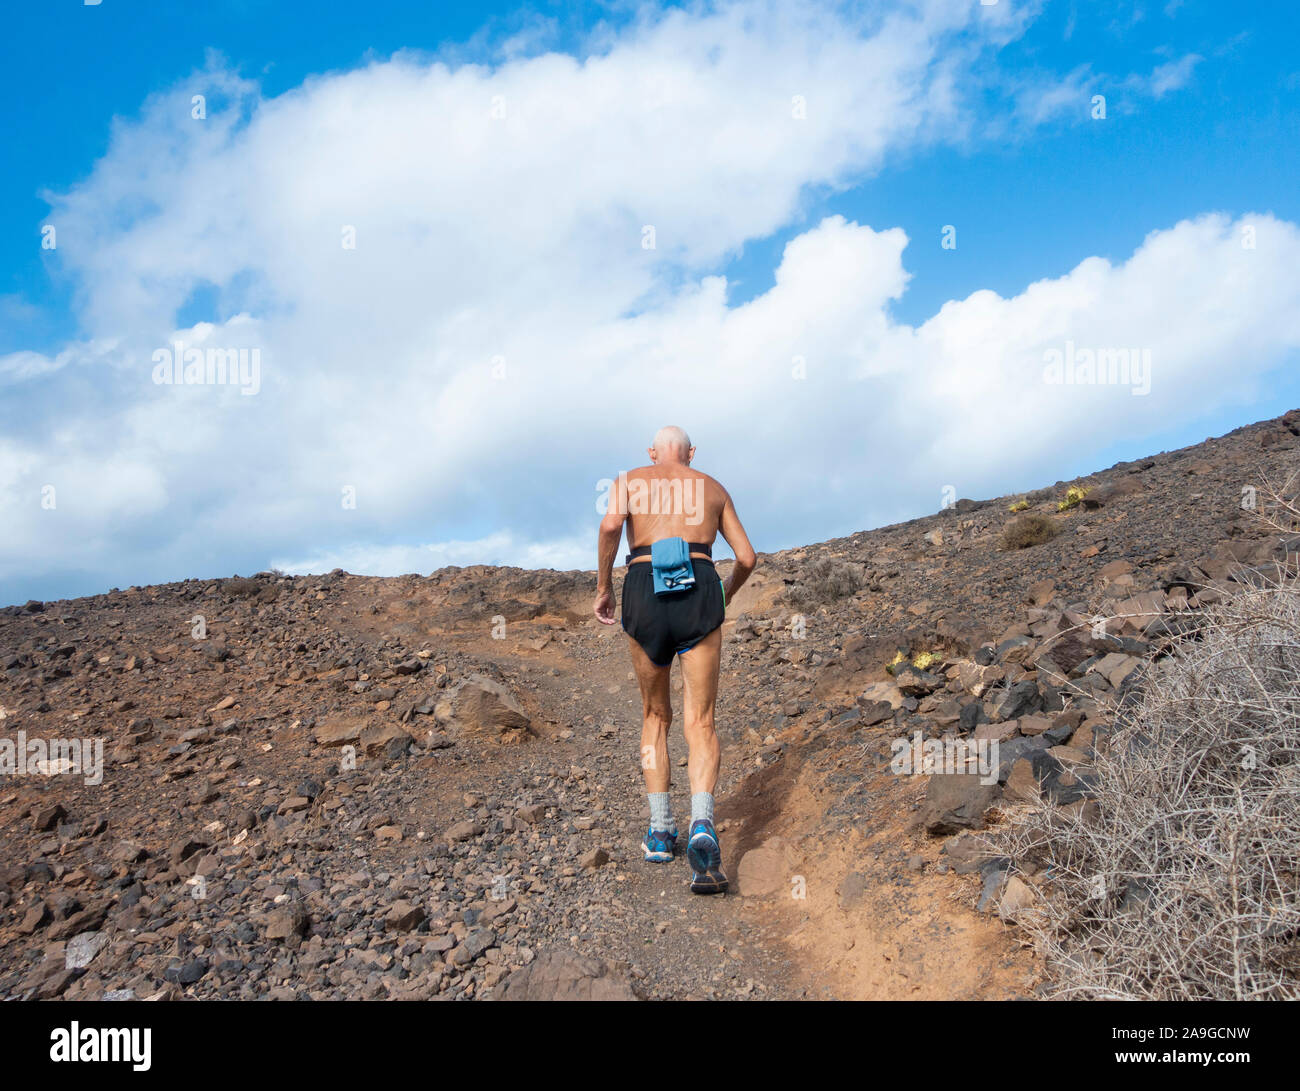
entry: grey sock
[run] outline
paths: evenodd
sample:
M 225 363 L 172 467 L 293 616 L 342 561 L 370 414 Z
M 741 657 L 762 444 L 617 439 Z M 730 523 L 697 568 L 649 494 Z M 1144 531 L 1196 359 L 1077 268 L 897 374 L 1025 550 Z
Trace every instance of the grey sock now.
M 691 795 L 692 823 L 704 819 L 712 822 L 714 813 L 714 801 L 712 793 L 700 792 Z
M 674 825 L 671 814 L 670 792 L 661 792 L 659 793 L 647 793 L 650 806 L 650 820 L 651 828 L 656 831 L 670 831 Z

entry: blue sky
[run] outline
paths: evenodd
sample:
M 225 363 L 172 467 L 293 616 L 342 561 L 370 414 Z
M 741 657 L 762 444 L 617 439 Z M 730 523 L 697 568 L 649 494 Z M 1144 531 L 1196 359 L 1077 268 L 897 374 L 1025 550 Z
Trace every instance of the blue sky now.
M 588 567 L 592 482 L 636 462 L 654 423 L 683 423 L 701 446 L 699 465 L 730 484 L 760 549 L 782 548 L 932 511 L 945 483 L 967 496 L 1015 491 L 1188 442 L 1300 405 L 1294 295 L 1281 282 L 1297 256 L 1300 70 L 1282 3 L 966 3 L 691 6 L 672 11 L 625 5 L 266 4 L 216 1 L 202 8 L 110 0 L 22 6 L 9 13 L 0 55 L 7 132 L 0 188 L 0 513 L 12 529 L 0 551 L 0 602 L 72 596 L 137 583 L 280 566 L 398 573 L 475 560 Z M 1035 380 L 1044 348 L 1067 338 L 1104 345 L 1153 347 L 1151 396 L 1100 388 L 1064 399 Z M 173 390 L 148 382 L 152 352 L 178 335 L 192 342 L 261 349 L 266 371 L 261 392 Z M 697 404 L 639 390 L 675 367 L 702 386 Z M 350 270 L 317 239 L 357 220 L 362 241 Z M 808 357 L 809 380 L 790 394 L 777 359 Z M 662 240 L 654 252 L 615 243 L 650 221 Z M 495 386 L 478 383 L 498 343 L 511 377 Z M 477 132 L 494 92 L 519 113 Z M 807 122 L 772 121 L 794 94 L 807 97 Z M 1008 441 L 1000 414 L 1049 439 Z M 1243 259 L 1231 243 L 1255 227 L 1261 243 Z M 205 93 L 210 116 L 190 125 L 193 92 Z M 336 494 L 351 484 L 364 500 L 340 509 Z M 799 447 L 793 460 L 769 449 L 774 436 Z M 60 245 L 42 251 L 41 228 L 54 223 Z M 956 227 L 956 249 L 939 246 L 945 224 Z

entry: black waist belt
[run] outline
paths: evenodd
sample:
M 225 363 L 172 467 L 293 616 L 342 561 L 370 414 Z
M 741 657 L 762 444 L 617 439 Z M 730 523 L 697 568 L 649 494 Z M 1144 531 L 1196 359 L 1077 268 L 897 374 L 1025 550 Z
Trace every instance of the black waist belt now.
M 630 564 L 634 559 L 651 556 L 652 546 L 646 545 L 633 548 L 626 556 L 625 564 Z M 688 550 L 693 553 L 703 553 L 711 559 L 712 543 L 687 543 Z

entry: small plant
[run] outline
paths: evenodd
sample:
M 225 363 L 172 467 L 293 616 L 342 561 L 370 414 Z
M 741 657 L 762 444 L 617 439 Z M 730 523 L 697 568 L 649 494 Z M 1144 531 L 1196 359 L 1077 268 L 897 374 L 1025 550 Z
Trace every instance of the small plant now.
M 1058 527 L 1049 516 L 1039 513 L 1029 513 L 1014 520 L 1005 527 L 1001 539 L 1002 548 L 1008 550 L 1023 549 L 1049 541 L 1057 535 Z
M 907 654 L 900 650 L 896 655 L 885 667 L 886 672 L 893 676 L 899 667 L 910 662 L 910 665 L 921 671 L 926 671 L 932 666 L 942 661 L 942 657 L 931 652 L 927 651 L 920 652 L 909 661 Z
M 1071 486 L 1067 491 L 1064 499 L 1058 501 L 1057 508 L 1058 513 L 1074 508 L 1081 502 L 1088 492 L 1088 488 L 1077 486 Z
M 1012 513 L 1018 513 L 1026 510 L 1030 507 L 1029 500 L 1022 498 L 1009 505 L 1008 511 Z

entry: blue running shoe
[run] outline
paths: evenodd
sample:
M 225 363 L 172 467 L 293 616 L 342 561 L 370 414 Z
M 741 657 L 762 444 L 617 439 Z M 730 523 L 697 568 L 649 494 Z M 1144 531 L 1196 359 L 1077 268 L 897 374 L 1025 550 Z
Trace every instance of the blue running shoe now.
M 691 891 L 698 894 L 710 894 L 726 892 L 729 882 L 722 869 L 720 847 L 713 823 L 705 818 L 692 823 L 688 848 L 688 859 L 692 870 Z
M 673 860 L 678 832 L 675 827 L 668 831 L 649 829 L 642 846 L 645 853 L 645 860 L 651 862 L 668 862 Z

